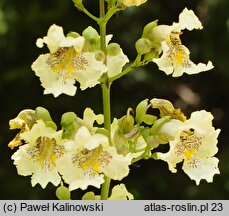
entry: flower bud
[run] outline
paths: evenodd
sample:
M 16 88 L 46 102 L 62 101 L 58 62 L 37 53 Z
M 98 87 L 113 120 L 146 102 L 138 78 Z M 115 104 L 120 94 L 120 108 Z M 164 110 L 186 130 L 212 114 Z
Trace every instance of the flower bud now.
M 107 47 L 107 54 L 111 56 L 114 56 L 119 54 L 121 50 L 120 45 L 116 43 L 110 43 Z
M 141 38 L 136 42 L 135 46 L 138 53 L 138 54 L 142 55 L 147 53 L 150 52 L 150 51 L 152 47 L 151 41 L 145 38 Z
M 90 192 L 85 193 L 82 198 L 82 200 L 96 200 L 96 196 L 95 196 L 94 192 L 90 191 Z
M 48 110 L 42 107 L 37 107 L 36 110 L 36 114 L 37 118 L 43 120 L 44 122 L 48 121 L 52 121 L 52 119 L 50 115 Z
M 67 37 L 71 37 L 76 38 L 80 36 L 81 35 L 76 32 L 72 32 L 72 31 L 68 33 L 67 36 Z
M 95 51 L 95 57 L 97 61 L 100 61 L 104 62 L 105 58 L 105 55 L 103 51 L 99 50 Z
M 60 186 L 56 189 L 56 195 L 59 200 L 70 200 L 70 196 L 71 196 L 70 192 L 68 188 L 62 185 Z
M 82 34 L 85 39 L 92 45 L 99 43 L 99 35 L 98 33 L 95 29 L 90 26 L 84 30 Z
M 54 129 L 55 131 L 57 128 L 57 127 L 55 123 L 53 121 L 50 115 L 48 110 L 42 107 L 37 107 L 36 110 L 36 115 L 37 119 L 39 119 L 43 120 L 43 121 L 47 127 L 50 127 Z
M 73 0 L 74 4 L 78 9 L 78 10 L 82 10 L 83 9 L 83 5 L 82 1 L 84 0 Z
M 61 122 L 62 130 L 63 128 L 63 133 L 62 138 L 65 139 L 69 139 L 73 137 L 77 129 L 77 123 L 76 125 L 75 121 L 77 117 L 75 113 L 73 112 L 67 112 L 62 115 Z
M 76 120 L 77 116 L 74 112 L 67 112 L 63 114 L 61 119 L 61 123 L 62 127 L 71 125 Z

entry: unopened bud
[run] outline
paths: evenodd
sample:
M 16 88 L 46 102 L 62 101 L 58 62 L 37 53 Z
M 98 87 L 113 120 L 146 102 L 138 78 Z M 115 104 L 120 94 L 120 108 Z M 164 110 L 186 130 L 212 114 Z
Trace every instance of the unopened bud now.
M 93 28 L 90 26 L 84 30 L 82 34 L 85 39 L 91 44 L 95 44 L 99 43 L 99 35 L 97 31 Z
M 70 196 L 71 196 L 70 192 L 68 188 L 62 185 L 56 189 L 56 195 L 59 200 L 70 200 Z
M 119 54 L 121 49 L 119 44 L 115 43 L 110 43 L 107 47 L 107 54 L 111 56 L 114 56 Z
M 103 51 L 99 50 L 98 49 L 95 53 L 95 57 L 97 61 L 102 61 L 102 63 L 105 59 L 105 55 Z
M 145 38 L 141 38 L 136 42 L 135 46 L 138 53 L 138 54 L 142 55 L 147 53 L 150 52 L 150 51 L 152 47 L 151 41 Z
M 68 126 L 72 124 L 74 124 L 72 123 L 76 120 L 77 116 L 74 112 L 66 112 L 68 113 L 64 113 L 62 116 L 61 120 L 61 124 L 64 128 L 64 126 Z
M 43 120 L 44 122 L 48 121 L 52 121 L 52 119 L 50 115 L 48 110 L 42 107 L 37 107 L 36 110 L 36 114 L 37 118 Z
M 80 36 L 81 35 L 76 32 L 72 32 L 72 31 L 68 33 L 67 36 L 67 37 L 71 37 L 76 38 Z

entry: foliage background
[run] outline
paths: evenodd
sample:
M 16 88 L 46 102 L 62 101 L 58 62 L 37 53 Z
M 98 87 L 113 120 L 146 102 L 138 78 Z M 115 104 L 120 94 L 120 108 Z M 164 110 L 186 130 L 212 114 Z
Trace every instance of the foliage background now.
M 212 112 L 215 117 L 214 126 L 222 129 L 219 139 L 219 151 L 217 156 L 220 160 L 219 166 L 221 174 L 214 177 L 214 182 L 209 184 L 204 181 L 198 186 L 185 175 L 182 170 L 175 174 L 170 173 L 165 162 L 152 160 L 140 162 L 137 166 L 132 166 L 129 176 L 123 180 L 129 191 L 133 193 L 136 199 L 229 199 L 229 149 L 228 145 L 229 137 L 228 129 L 229 91 L 228 55 L 229 43 L 229 0 L 175 0 L 171 1 L 165 0 L 149 0 L 141 7 L 133 7 L 116 15 L 109 23 L 108 32 L 114 34 L 113 41 L 120 43 L 124 51 L 132 60 L 135 56 L 134 42 L 141 36 L 142 29 L 149 22 L 159 18 L 159 23 L 168 24 L 178 20 L 179 13 L 186 7 L 193 9 L 203 23 L 204 27 L 202 31 L 185 32 L 181 38 L 191 51 L 191 55 L 194 62 L 212 60 L 215 66 L 213 71 L 192 76 L 185 75 L 176 79 L 167 76 L 153 64 L 135 71 L 122 78 L 114 83 L 112 92 L 113 116 L 120 117 L 124 114 L 128 107 L 134 107 L 143 99 L 156 97 L 169 99 L 177 106 L 182 108 L 187 115 L 196 110 L 205 109 Z M 10 158 L 13 152 L 7 147 L 8 142 L 13 138 L 16 132 L 9 130 L 8 121 L 13 118 L 22 110 L 28 108 L 34 109 L 38 106 L 43 106 L 47 108 L 55 121 L 59 123 L 62 113 L 69 111 L 75 111 L 80 117 L 85 107 L 89 106 L 94 109 L 97 114 L 102 112 L 101 90 L 99 86 L 83 92 L 79 90 L 74 98 L 63 95 L 55 99 L 52 95 L 43 95 L 43 90 L 38 79 L 31 70 L 31 65 L 38 55 L 47 50 L 39 50 L 35 45 L 36 38 L 45 36 L 50 25 L 55 23 L 64 27 L 65 32 L 76 31 L 80 33 L 89 25 L 98 28 L 86 15 L 79 13 L 70 0 L 19 0 L 0 0 L 0 96 L 1 100 L 0 113 L 0 199 L 55 199 L 55 189 L 50 183 L 45 191 L 39 186 L 31 187 L 30 177 L 18 176 L 16 170 Z M 84 0 L 89 9 L 97 13 L 97 1 Z M 80 199 L 82 194 L 81 190 L 74 192 L 74 199 Z

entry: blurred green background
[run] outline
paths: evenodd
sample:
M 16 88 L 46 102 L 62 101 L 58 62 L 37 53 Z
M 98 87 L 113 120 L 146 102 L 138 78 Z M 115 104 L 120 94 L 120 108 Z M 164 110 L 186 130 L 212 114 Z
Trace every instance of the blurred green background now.
M 129 191 L 133 193 L 136 199 L 229 199 L 229 144 L 228 121 L 229 99 L 228 95 L 229 89 L 229 11 L 229 0 L 149 0 L 141 7 L 133 7 L 119 13 L 109 22 L 108 33 L 114 34 L 113 41 L 119 42 L 126 54 L 133 60 L 136 55 L 134 45 L 135 41 L 140 37 L 143 27 L 149 22 L 159 18 L 159 24 L 170 24 L 174 21 L 178 21 L 179 13 L 186 7 L 194 10 L 205 27 L 202 31 L 185 32 L 182 36 L 182 41 L 191 51 L 191 59 L 195 62 L 206 62 L 211 59 L 215 67 L 212 71 L 191 76 L 185 75 L 179 78 L 172 78 L 159 71 L 154 64 L 150 64 L 146 67 L 134 71 L 113 84 L 112 95 L 112 112 L 114 116 L 121 117 L 126 111 L 128 107 L 134 107 L 143 99 L 156 97 L 170 99 L 177 107 L 181 107 L 188 117 L 192 111 L 204 109 L 213 113 L 214 117 L 214 126 L 221 129 L 218 146 L 220 151 L 216 154 L 220 160 L 219 167 L 222 174 L 214 176 L 214 182 L 209 184 L 204 181 L 197 187 L 180 168 L 177 174 L 170 173 L 165 162 L 152 160 L 148 161 L 143 161 L 131 167 L 130 175 L 123 180 Z M 43 89 L 38 78 L 31 69 L 32 62 L 42 53 L 46 52 L 46 49 L 40 50 L 35 45 L 36 38 L 45 36 L 50 25 L 54 23 L 64 27 L 65 32 L 74 31 L 81 33 L 88 25 L 98 28 L 87 16 L 77 11 L 71 0 L 0 0 L 0 101 L 0 199 L 55 199 L 55 187 L 49 184 L 45 191 L 39 185 L 31 188 L 30 177 L 18 176 L 16 169 L 10 158 L 13 152 L 7 146 L 8 142 L 15 136 L 16 131 L 9 131 L 8 121 L 13 118 L 22 110 L 28 108 L 34 109 L 38 106 L 45 106 L 50 112 L 54 120 L 59 123 L 62 113 L 69 111 L 74 111 L 81 117 L 84 108 L 88 106 L 94 109 L 97 114 L 102 112 L 101 90 L 99 86 L 82 92 L 78 90 L 75 97 L 62 95 L 56 99 L 51 95 L 43 95 Z M 88 9 L 97 13 L 97 1 L 85 0 Z M 73 193 L 75 199 L 80 199 L 83 192 L 79 190 Z

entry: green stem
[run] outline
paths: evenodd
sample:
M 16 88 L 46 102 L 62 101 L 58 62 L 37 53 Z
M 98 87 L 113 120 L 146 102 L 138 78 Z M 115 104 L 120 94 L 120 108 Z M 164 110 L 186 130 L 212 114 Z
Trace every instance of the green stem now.
M 110 97 L 110 87 L 111 83 L 110 83 L 108 75 L 106 73 L 105 77 L 105 81 L 102 84 L 103 105 L 104 123 L 104 127 L 109 133 L 109 137 L 110 135 L 111 121 L 111 116 Z M 107 21 L 105 18 L 106 15 L 105 10 L 105 2 L 104 0 L 100 0 L 100 19 L 98 23 L 100 28 L 100 47 L 101 49 L 105 54 L 106 57 L 106 27 Z M 109 191 L 111 179 L 105 176 L 104 179 L 105 180 L 102 186 L 101 191 L 101 200 L 107 200 L 109 195 Z M 105 65 L 107 62 L 105 57 L 105 59 Z
M 101 193 L 101 200 L 107 200 L 108 198 L 110 185 L 111 179 L 110 178 L 105 176 L 104 179 L 105 180 L 102 186 Z
M 110 98 L 110 84 L 107 79 L 107 84 L 106 82 L 102 84 L 102 89 L 103 101 L 103 105 L 104 121 L 104 127 L 108 132 L 109 130 L 109 135 L 110 133 L 111 119 L 111 115 Z
M 97 22 L 98 22 L 99 18 L 90 13 L 85 7 L 82 7 L 81 10 L 89 17 Z
M 82 2 L 77 2 L 77 0 L 75 2 L 74 0 L 72 1 L 76 4 L 75 5 L 78 9 L 79 10 L 83 12 L 87 15 L 92 19 L 96 21 L 97 23 L 99 19 L 99 18 L 95 16 L 87 10 L 84 6 Z

